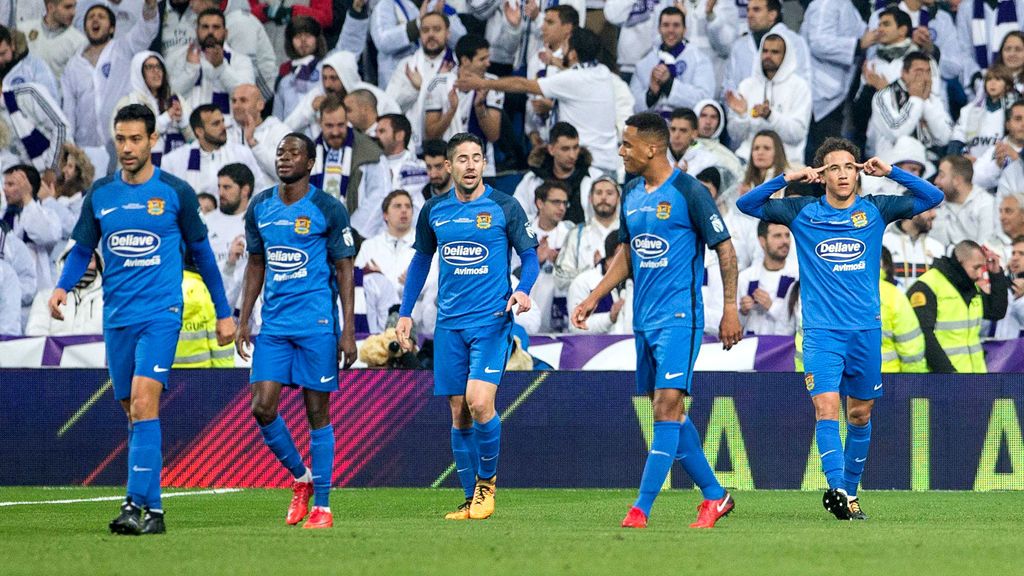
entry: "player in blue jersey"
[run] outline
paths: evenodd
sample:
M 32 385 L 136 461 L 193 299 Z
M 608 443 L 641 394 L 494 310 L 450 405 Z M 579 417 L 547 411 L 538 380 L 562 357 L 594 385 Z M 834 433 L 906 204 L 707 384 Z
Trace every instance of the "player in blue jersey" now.
M 164 533 L 165 527 L 160 485 L 162 461 L 159 403 L 161 392 L 166 388 L 182 322 L 183 256 L 187 248 L 209 290 L 216 309 L 218 342 L 224 345 L 233 339 L 235 327 L 214 255 L 210 247 L 195 193 L 188 184 L 152 165 L 150 152 L 158 139 L 155 115 L 144 105 L 130 105 L 119 110 L 114 119 L 115 147 L 122 169 L 96 182 L 84 201 L 81 214 L 72 234 L 75 245 L 70 251 L 61 276 L 48 304 L 53 318 L 63 319 L 60 307 L 67 302 L 67 294 L 86 271 L 95 248 L 101 247 L 104 263 L 104 337 L 107 361 L 115 396 L 129 417 L 127 497 L 117 518 L 109 524 L 111 532 L 130 535 Z
M 908 218 L 937 206 L 943 200 L 943 193 L 927 182 L 875 158 L 857 164 L 860 151 L 854 144 L 841 138 L 829 138 L 815 151 L 814 166 L 779 176 L 751 190 L 736 202 L 740 211 L 763 220 L 788 226 L 794 237 L 800 266 L 805 383 L 816 413 L 816 437 L 823 470 L 829 487 L 822 500 L 826 509 L 840 519 L 867 519 L 856 495 L 867 457 L 871 433 L 871 412 L 874 400 L 882 395 L 880 302 L 878 281 L 883 232 L 890 222 Z M 858 195 L 860 173 L 875 177 L 888 177 L 909 190 L 910 195 Z M 770 196 L 791 182 L 824 183 L 826 193 L 822 198 L 806 197 L 769 200 Z M 840 437 L 839 422 L 840 395 L 846 395 L 847 435 L 845 450 Z
M 245 272 L 243 299 L 236 348 L 243 359 L 248 359 L 252 344 L 249 322 L 257 297 L 263 292 L 262 323 L 252 356 L 252 411 L 268 447 L 294 477 L 292 500 L 286 515 L 286 524 L 295 526 L 307 516 L 311 494 L 315 504 L 303 529 L 332 528 L 334 519 L 329 506 L 329 493 L 332 482 L 335 438 L 329 411 L 330 392 L 338 390 L 338 359 L 343 355 L 345 369 L 355 361 L 353 260 L 355 249 L 347 210 L 338 200 L 309 183 L 316 156 L 315 143 L 302 133 L 289 133 L 277 146 L 276 169 L 280 184 L 261 192 L 251 201 L 245 216 L 246 241 L 249 257 Z M 310 429 L 311 470 L 306 466 L 278 409 L 282 386 L 301 387 Z M 340 327 L 337 304 L 340 295 L 344 323 Z
M 692 528 L 711 528 L 735 506 L 730 494 L 719 484 L 705 456 L 699 434 L 685 412 L 684 396 L 690 394 L 694 364 L 700 349 L 704 324 L 701 288 L 703 281 L 705 244 L 715 249 L 719 258 L 725 302 L 718 334 L 726 350 L 742 339 L 736 297 L 737 261 L 730 235 L 708 190 L 694 178 L 675 168 L 668 162 L 669 130 L 659 114 L 643 113 L 628 118 L 619 152 L 627 172 L 640 175 L 625 187 L 620 214 L 619 238 L 622 246 L 614 255 L 601 282 L 572 313 L 573 324 L 582 329 L 601 299 L 632 274 L 634 281 L 633 319 L 637 360 L 636 379 L 637 393 L 651 397 L 654 415 L 653 438 L 641 481 L 638 498 L 622 523 L 622 527 L 645 528 L 655 499 L 664 483 L 674 460 L 679 460 L 704 497 Z
M 396 332 L 403 347 L 411 349 L 412 310 L 425 281 L 434 252 L 440 252 L 436 326 L 434 336 L 434 395 L 448 397 L 452 415 L 451 444 L 459 480 L 464 489 L 465 501 L 445 518 L 455 520 L 488 518 L 493 513 L 501 424 L 495 409 L 496 392 L 511 351 L 512 307 L 520 314 L 530 309 L 529 293 L 540 271 L 536 253 L 537 241 L 526 214 L 514 198 L 483 183 L 482 175 L 486 163 L 483 141 L 470 133 L 459 133 L 448 142 L 446 164 L 455 184 L 454 189 L 428 200 L 418 216 L 414 256 L 409 268 Z M 510 282 L 510 248 L 514 248 L 522 260 L 520 283 L 513 292 Z

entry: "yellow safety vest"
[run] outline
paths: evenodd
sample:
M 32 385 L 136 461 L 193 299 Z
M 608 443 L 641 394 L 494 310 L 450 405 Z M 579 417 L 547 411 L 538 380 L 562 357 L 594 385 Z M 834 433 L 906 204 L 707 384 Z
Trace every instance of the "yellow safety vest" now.
M 184 303 L 182 326 L 177 345 L 174 364 L 174 368 L 191 368 L 234 367 L 234 345 L 218 346 L 216 334 L 216 315 L 210 294 L 199 274 L 185 270 L 182 287 Z
M 917 280 L 928 286 L 936 296 L 936 322 L 934 333 L 938 342 L 948 357 L 955 370 L 960 373 L 986 373 L 987 369 L 980 339 L 980 333 L 983 314 L 983 306 L 981 296 L 977 289 L 969 305 L 965 303 L 960 293 L 941 272 L 934 268 L 921 275 Z
M 880 284 L 881 318 L 881 332 L 882 372 L 893 373 L 923 373 L 928 371 L 925 356 L 925 342 L 918 319 L 905 294 L 896 286 L 889 282 L 882 280 Z

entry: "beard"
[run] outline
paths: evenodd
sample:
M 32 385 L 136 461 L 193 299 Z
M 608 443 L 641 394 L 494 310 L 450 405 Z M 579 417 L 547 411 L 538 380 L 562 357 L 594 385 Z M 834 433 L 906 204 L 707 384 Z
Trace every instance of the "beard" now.
M 228 202 L 227 200 L 221 199 L 219 208 L 221 212 L 227 215 L 235 215 L 237 211 L 241 204 L 241 197 L 232 202 Z
M 602 218 L 607 218 L 613 216 L 616 210 L 616 206 L 602 203 L 593 206 L 595 215 Z
M 108 33 L 102 36 L 95 38 L 90 34 L 87 34 L 87 40 L 91 46 L 100 46 L 105 44 L 110 41 L 113 35 L 110 31 Z
M 295 183 L 301 180 L 309 174 L 303 173 L 293 173 L 285 177 L 279 174 L 278 173 L 278 178 L 286 185 Z
M 200 42 L 200 47 L 204 49 L 212 47 L 223 47 L 224 42 L 216 38 L 214 34 L 211 33 L 204 37 Z

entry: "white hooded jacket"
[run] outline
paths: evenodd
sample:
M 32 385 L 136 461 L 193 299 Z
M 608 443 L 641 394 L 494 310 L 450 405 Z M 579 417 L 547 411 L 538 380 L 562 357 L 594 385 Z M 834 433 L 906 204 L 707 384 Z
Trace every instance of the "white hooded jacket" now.
M 738 114 L 729 107 L 728 113 L 729 119 L 728 132 L 734 142 L 741 142 L 735 153 L 741 158 L 749 158 L 752 141 L 758 131 L 769 129 L 778 133 L 783 142 L 789 164 L 802 164 L 813 104 L 810 87 L 806 81 L 797 74 L 797 51 L 790 48 L 786 36 L 780 36 L 786 45 L 786 51 L 779 69 L 771 80 L 765 77 L 760 58 L 752 64 L 751 76 L 740 81 L 737 91 L 747 102 L 748 108 L 743 114 Z M 772 109 L 770 115 L 766 118 L 752 116 L 753 106 L 767 101 Z M 760 55 L 765 39 L 765 35 L 758 50 Z
M 141 104 L 147 106 L 157 118 L 156 128 L 160 138 L 152 150 L 154 164 L 159 166 L 163 156 L 191 140 L 193 136 L 189 123 L 191 109 L 181 97 L 177 98 L 182 106 L 182 114 L 178 120 L 173 119 L 167 111 L 160 113 L 158 100 L 152 95 L 145 81 L 143 74 L 143 66 L 146 60 L 153 56 L 166 65 L 163 58 L 159 53 L 144 50 L 133 57 L 130 68 L 130 79 L 131 91 L 117 102 L 110 123 L 111 134 L 115 133 L 113 118 L 120 109 L 131 104 Z

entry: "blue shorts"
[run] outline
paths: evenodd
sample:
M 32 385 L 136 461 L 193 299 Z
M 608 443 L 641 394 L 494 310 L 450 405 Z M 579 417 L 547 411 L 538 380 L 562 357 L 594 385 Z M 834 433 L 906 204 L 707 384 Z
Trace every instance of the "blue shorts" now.
M 649 330 L 635 331 L 635 343 L 637 360 L 636 377 L 636 389 L 638 395 L 649 395 L 656 389 L 681 389 L 689 395 L 693 377 L 693 368 L 701 346 L 703 334 L 702 328 L 686 326 L 669 326 Z
M 499 385 L 512 349 L 512 321 L 481 327 L 458 329 L 447 329 L 439 326 L 435 328 L 434 339 L 434 396 L 457 396 L 465 394 L 467 382 L 470 378 Z
M 857 331 L 818 329 L 804 329 L 803 345 L 805 384 L 811 396 L 832 391 L 861 400 L 875 399 L 882 396 L 881 363 L 881 328 Z
M 133 376 L 140 376 L 150 378 L 159 382 L 167 389 L 169 373 L 174 361 L 178 339 L 182 323 L 180 317 L 169 316 L 123 327 L 109 327 L 104 329 L 104 338 L 108 368 L 113 385 L 115 397 L 118 401 L 130 398 Z
M 257 336 L 254 346 L 250 383 L 265 381 L 276 382 L 286 386 L 299 387 L 325 392 L 337 391 L 339 387 L 338 378 L 339 372 L 337 352 L 338 336 L 330 333 L 291 337 L 263 334 Z

